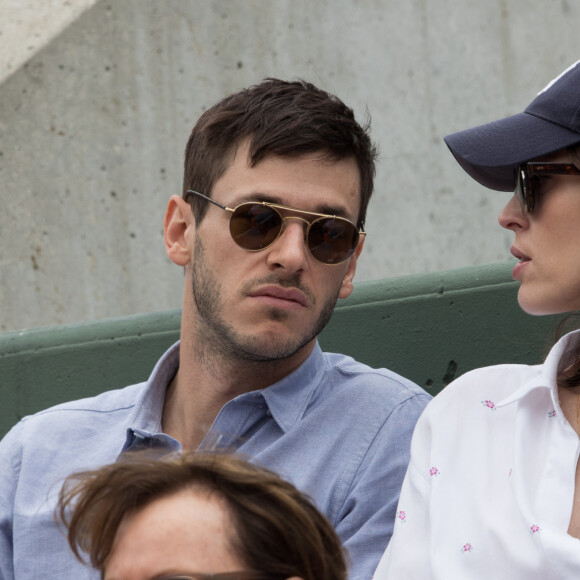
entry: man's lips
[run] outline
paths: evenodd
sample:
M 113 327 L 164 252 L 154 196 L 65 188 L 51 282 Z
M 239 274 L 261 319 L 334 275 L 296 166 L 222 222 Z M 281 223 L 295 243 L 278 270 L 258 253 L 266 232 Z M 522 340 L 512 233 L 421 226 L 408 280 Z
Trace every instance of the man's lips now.
M 307 307 L 308 303 L 305 294 L 296 288 L 286 288 L 276 285 L 268 285 L 257 289 L 250 292 L 248 296 L 260 299 L 273 305 L 278 305 Z

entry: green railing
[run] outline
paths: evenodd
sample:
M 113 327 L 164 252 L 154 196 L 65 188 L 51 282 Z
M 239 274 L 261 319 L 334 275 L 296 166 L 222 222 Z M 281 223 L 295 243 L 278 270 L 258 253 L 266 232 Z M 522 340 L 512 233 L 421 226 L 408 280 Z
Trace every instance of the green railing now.
M 524 314 L 517 306 L 517 284 L 511 280 L 511 263 L 497 264 L 359 283 L 350 299 L 339 302 L 331 321 L 319 338 L 324 350 L 347 353 L 372 366 L 385 366 L 413 380 L 435 395 L 455 377 L 475 367 L 506 362 L 534 364 L 541 361 L 553 340 L 557 324 L 562 317 L 534 317 Z M 86 397 L 108 390 L 145 380 L 162 352 L 179 337 L 180 311 L 168 311 L 101 321 L 0 334 L 0 437 L 22 417 L 60 402 Z

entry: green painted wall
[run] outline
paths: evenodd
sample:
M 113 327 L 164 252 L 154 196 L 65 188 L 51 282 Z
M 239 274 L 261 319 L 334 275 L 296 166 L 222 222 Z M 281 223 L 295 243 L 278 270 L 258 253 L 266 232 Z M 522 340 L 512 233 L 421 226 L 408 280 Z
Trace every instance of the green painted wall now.
M 511 264 L 507 262 L 469 268 L 360 283 L 350 298 L 339 303 L 331 321 L 319 338 L 324 350 L 346 353 L 373 366 L 385 366 L 413 380 L 434 394 L 454 378 L 475 367 L 504 362 L 535 363 L 540 361 L 553 341 L 555 329 L 561 317 L 533 317 L 525 314 L 516 306 L 517 284 L 511 280 Z M 23 416 L 60 402 L 85 397 L 146 379 L 158 358 L 179 336 L 180 311 L 164 312 L 103 321 L 0 334 L 0 437 Z

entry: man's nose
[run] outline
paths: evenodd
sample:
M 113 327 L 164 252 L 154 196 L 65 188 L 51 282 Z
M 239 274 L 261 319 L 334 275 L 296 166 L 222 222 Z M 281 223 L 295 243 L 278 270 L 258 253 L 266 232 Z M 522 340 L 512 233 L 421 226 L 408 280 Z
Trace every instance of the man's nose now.
M 309 251 L 307 247 L 306 234 L 308 222 L 301 218 L 295 217 L 285 217 L 283 223 L 283 229 L 279 236 L 269 248 L 268 261 L 270 267 L 274 268 L 283 269 L 292 274 L 308 269 Z

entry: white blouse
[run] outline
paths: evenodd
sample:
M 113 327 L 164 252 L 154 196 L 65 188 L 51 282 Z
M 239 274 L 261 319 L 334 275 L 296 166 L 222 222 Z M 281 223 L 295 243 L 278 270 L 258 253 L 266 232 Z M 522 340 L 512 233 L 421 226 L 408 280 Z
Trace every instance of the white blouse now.
M 394 534 L 374 576 L 374 580 L 532 580 L 567 580 L 580 578 L 580 541 L 567 534 L 573 503 L 576 467 L 580 451 L 580 439 L 561 411 L 558 399 L 556 379 L 559 362 L 565 365 L 577 356 L 580 346 L 580 330 L 565 336 L 554 346 L 542 366 L 500 365 L 470 371 L 450 384 L 430 403 L 419 420 L 412 441 L 411 458 L 398 505 Z

